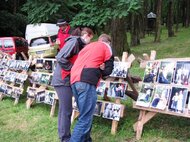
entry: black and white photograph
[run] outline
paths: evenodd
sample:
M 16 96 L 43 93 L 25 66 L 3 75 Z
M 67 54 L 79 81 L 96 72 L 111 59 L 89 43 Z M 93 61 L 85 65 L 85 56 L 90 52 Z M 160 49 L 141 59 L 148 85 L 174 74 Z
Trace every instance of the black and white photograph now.
M 121 105 L 117 104 L 109 103 L 105 103 L 104 111 L 102 116 L 104 117 L 102 118 L 110 119 L 118 121 L 120 120 L 121 112 Z
M 103 102 L 99 101 L 97 101 L 96 104 L 94 114 L 96 116 L 101 116 L 101 111 Z
M 38 91 L 36 94 L 36 103 L 43 103 L 45 100 L 46 93 L 45 90 L 41 90 L 43 91 Z
M 149 107 L 152 100 L 153 95 L 153 91 L 154 87 L 152 84 L 142 84 L 141 90 L 140 90 L 138 98 L 136 102 L 136 105 L 145 107 Z
M 172 87 L 170 98 L 169 107 L 168 105 L 168 110 L 173 112 L 180 113 L 184 113 L 184 109 L 186 104 L 187 95 L 188 93 L 188 89 L 186 88 L 176 87 Z
M 22 93 L 23 93 L 23 89 L 18 87 L 14 87 L 13 89 L 13 93 L 12 97 L 15 98 L 19 98 Z
M 26 74 L 19 73 L 18 75 L 17 73 L 16 81 L 14 81 L 18 84 L 23 84 L 24 82 L 24 80 L 25 82 L 28 77 L 28 75 Z
M 143 82 L 149 83 L 153 83 L 156 82 L 157 75 L 158 71 L 159 63 L 158 61 L 150 61 L 152 62 L 147 62 L 144 74 L 144 77 Z
M 46 93 L 44 103 L 51 105 L 53 105 L 54 101 L 55 93 L 55 91 L 46 91 Z
M 114 68 L 111 74 L 110 75 L 111 77 L 126 78 L 127 76 L 128 71 L 129 63 L 125 62 L 115 62 L 114 60 Z
M 17 64 L 17 60 L 9 60 L 8 64 L 9 62 L 9 68 L 15 70 Z
M 27 71 L 29 69 L 30 63 L 29 61 L 22 61 L 22 65 L 21 63 L 19 70 L 22 70 Z
M 108 89 L 108 97 L 118 98 L 125 99 L 128 97 L 126 96 L 125 93 L 127 86 L 127 84 L 125 83 L 114 82 L 110 82 L 110 85 Z
M 5 95 L 9 96 L 10 98 L 12 96 L 13 92 L 13 87 L 8 85 L 7 86 L 5 91 Z
M 40 81 L 42 74 L 37 72 L 32 72 L 32 75 L 31 73 L 33 83 L 40 83 Z
M 1 89 L 1 92 L 4 93 L 5 93 L 7 89 L 7 85 L 3 83 L 0 85 Z
M 35 68 L 38 69 L 43 69 L 43 59 L 38 58 L 37 60 L 36 58 L 36 63 Z
M 151 107 L 157 109 L 161 110 L 165 110 L 167 107 L 168 102 L 171 89 L 171 88 L 170 86 L 162 85 L 156 85 L 156 88 L 154 90 L 154 95 L 153 99 L 151 103 Z
M 30 98 L 35 98 L 37 91 L 37 89 L 36 88 L 28 87 L 27 90 L 27 97 Z
M 178 61 L 176 65 L 175 75 L 174 82 L 175 84 L 180 85 L 189 85 L 190 79 L 190 62 L 188 61 Z
M 43 64 L 44 70 L 51 72 L 52 72 L 53 68 L 53 61 L 51 60 L 44 60 L 44 66 Z
M 40 84 L 44 84 L 48 85 L 50 80 L 50 74 L 43 74 L 45 73 L 41 74 L 40 83 Z
M 171 61 L 162 61 L 160 64 L 159 71 L 158 75 L 157 82 L 163 84 L 171 84 L 171 83 L 173 80 L 174 73 L 175 63 Z
M 98 95 L 103 97 L 105 93 L 106 87 L 106 82 L 104 81 L 100 81 L 96 89 L 97 95 Z

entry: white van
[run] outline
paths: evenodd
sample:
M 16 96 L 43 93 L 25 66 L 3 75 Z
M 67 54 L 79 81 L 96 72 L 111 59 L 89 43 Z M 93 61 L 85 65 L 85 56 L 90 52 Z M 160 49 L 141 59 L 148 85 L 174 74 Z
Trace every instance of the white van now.
M 31 24 L 27 25 L 25 34 L 25 38 L 28 42 L 29 46 L 29 55 L 32 55 L 38 57 L 54 57 L 57 53 L 58 45 L 55 44 L 59 28 L 56 24 L 44 23 L 40 23 L 38 24 Z

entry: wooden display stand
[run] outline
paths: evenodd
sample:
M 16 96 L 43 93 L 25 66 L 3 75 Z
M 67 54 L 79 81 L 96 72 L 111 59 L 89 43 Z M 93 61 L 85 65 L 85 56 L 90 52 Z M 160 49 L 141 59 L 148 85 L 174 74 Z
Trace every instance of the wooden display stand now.
M 140 140 L 142 133 L 144 125 L 150 120 L 157 114 L 159 113 L 164 114 L 172 115 L 174 116 L 190 118 L 190 114 L 189 116 L 188 111 L 186 107 L 184 113 L 178 113 L 170 111 L 166 110 L 168 109 L 162 110 L 156 109 L 148 107 L 147 109 L 147 107 L 137 106 L 135 102 L 133 102 L 133 108 L 141 110 L 140 111 L 139 116 L 137 122 L 135 122 L 133 126 L 134 130 L 136 133 L 136 139 L 139 140 Z M 178 61 L 176 60 L 185 61 L 190 60 L 190 58 L 170 58 L 166 59 L 161 59 L 157 61 L 169 61 L 167 60 Z M 146 65 L 142 62 L 140 62 L 144 64 L 142 64 L 139 66 L 145 68 Z M 188 84 L 188 91 L 190 91 L 190 87 Z M 150 59 L 154 60 L 155 56 L 154 56 L 151 58 Z M 148 61 L 147 59 L 146 62 Z M 170 86 L 172 86 L 171 84 Z
M 123 62 L 128 62 L 129 64 L 128 69 L 129 69 L 132 63 L 135 59 L 134 55 L 132 53 L 128 58 L 128 54 L 127 52 L 123 52 L 122 61 Z M 118 124 L 119 122 L 115 120 L 112 120 L 112 123 L 111 134 L 115 135 L 117 131 Z M 132 83 L 131 77 L 127 76 L 127 81 L 129 86 L 131 87 L 133 93 L 134 91 L 137 94 L 138 93 L 134 86 L 133 81 Z M 79 112 L 74 109 L 73 110 L 71 121 L 71 123 L 79 116 Z M 120 98 L 116 98 L 114 104 L 118 104 L 121 105 L 121 100 Z M 123 117 L 124 115 L 124 110 L 125 108 L 122 104 L 121 113 L 120 117 Z M 110 78 L 106 79 L 106 81 L 113 81 L 116 79 L 114 78 Z M 109 101 L 109 99 L 105 94 L 104 99 L 105 100 Z M 118 57 L 115 57 L 115 61 L 120 61 Z M 125 79 L 119 79 L 119 82 L 121 82 Z M 102 112 L 105 110 L 101 110 Z M 104 108 L 104 107 L 105 106 L 101 107 Z M 106 101 L 102 101 L 104 102 Z M 102 103 L 104 104 L 106 103 Z
M 57 105 L 58 98 L 57 93 L 54 97 L 54 101 L 51 107 L 50 116 L 51 117 L 53 117 L 55 113 L 56 103 Z M 32 83 L 32 87 L 37 89 L 40 90 L 47 90 L 48 86 L 44 84 L 40 85 L 41 84 Z M 26 108 L 29 109 L 30 109 L 31 105 L 34 104 L 35 100 L 35 95 L 34 98 L 28 98 L 26 102 Z M 34 59 L 32 63 L 35 64 L 36 60 Z M 40 74 L 40 71 L 39 70 L 35 71 L 38 73 L 39 72 Z M 41 58 L 43 59 L 42 56 Z M 38 86 L 40 87 L 37 87 Z

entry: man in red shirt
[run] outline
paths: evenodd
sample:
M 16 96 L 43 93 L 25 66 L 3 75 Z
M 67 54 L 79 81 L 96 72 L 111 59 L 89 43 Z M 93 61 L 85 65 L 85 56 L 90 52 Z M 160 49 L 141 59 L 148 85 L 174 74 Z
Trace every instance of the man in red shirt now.
M 65 39 L 69 37 L 71 32 L 71 28 L 68 22 L 63 19 L 58 19 L 57 24 L 55 25 L 59 26 L 59 31 L 58 32 L 57 39 L 56 43 L 59 44 L 59 50 L 63 47 L 65 43 Z
M 93 118 L 93 114 L 95 109 L 97 99 L 96 88 L 100 78 L 106 76 L 107 76 L 112 73 L 113 68 L 113 64 L 114 58 L 112 55 L 112 51 L 110 46 L 111 40 L 110 36 L 105 34 L 102 34 L 99 38 L 97 42 L 93 42 L 89 44 L 79 52 L 78 57 L 75 62 L 71 70 L 71 80 L 70 78 L 71 83 L 72 91 L 79 110 L 80 115 L 79 116 L 78 121 L 74 129 L 71 137 L 70 142 L 91 142 L 90 133 Z

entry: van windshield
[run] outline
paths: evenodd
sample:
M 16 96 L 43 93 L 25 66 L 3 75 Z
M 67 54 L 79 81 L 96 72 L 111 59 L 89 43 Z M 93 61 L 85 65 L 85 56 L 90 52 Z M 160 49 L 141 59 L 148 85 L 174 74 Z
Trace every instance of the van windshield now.
M 4 40 L 4 47 L 7 48 L 13 48 L 14 44 L 12 40 L 10 39 L 11 40 L 8 39 L 6 40 Z
M 41 37 L 33 39 L 32 39 L 30 43 L 30 45 L 31 47 L 36 46 L 47 44 L 49 44 L 49 42 L 48 37 Z

